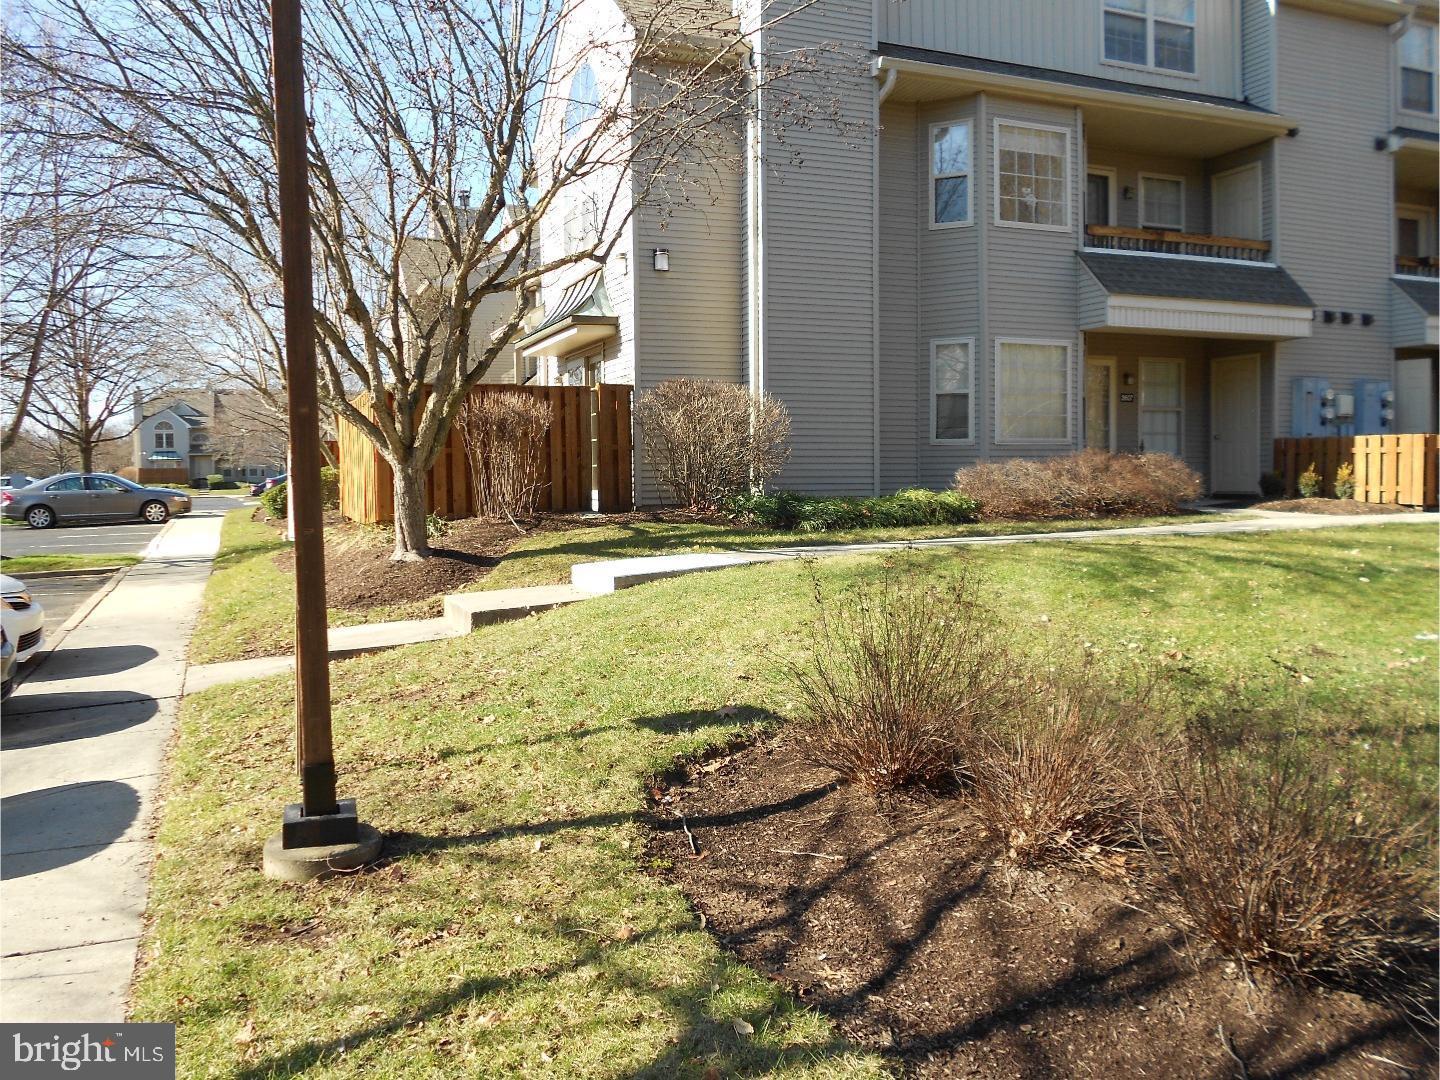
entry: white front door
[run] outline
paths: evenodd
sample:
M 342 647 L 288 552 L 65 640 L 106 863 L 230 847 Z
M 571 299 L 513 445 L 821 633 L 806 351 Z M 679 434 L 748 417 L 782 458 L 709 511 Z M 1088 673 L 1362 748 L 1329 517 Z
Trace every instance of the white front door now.
M 1260 364 L 1258 356 L 1248 355 L 1211 360 L 1211 427 L 1210 486 L 1212 492 L 1257 494 L 1260 471 Z
M 1084 397 L 1084 420 L 1085 446 L 1113 452 L 1116 448 L 1115 429 L 1115 361 L 1112 357 L 1086 357 Z
M 1257 163 L 1215 175 L 1210 183 L 1214 235 L 1257 240 L 1262 239 L 1261 202 L 1261 168 Z

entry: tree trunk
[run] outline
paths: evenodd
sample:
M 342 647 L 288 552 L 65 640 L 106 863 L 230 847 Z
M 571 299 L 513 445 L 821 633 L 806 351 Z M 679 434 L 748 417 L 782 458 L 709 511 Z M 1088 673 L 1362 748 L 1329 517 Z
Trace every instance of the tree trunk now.
M 94 450 L 93 444 L 87 441 L 83 441 L 79 443 L 80 471 L 87 473 L 92 472 L 92 466 Z
M 430 555 L 426 526 L 425 484 L 426 470 L 408 461 L 404 466 L 393 467 L 395 546 L 391 560 L 402 561 L 418 561 Z

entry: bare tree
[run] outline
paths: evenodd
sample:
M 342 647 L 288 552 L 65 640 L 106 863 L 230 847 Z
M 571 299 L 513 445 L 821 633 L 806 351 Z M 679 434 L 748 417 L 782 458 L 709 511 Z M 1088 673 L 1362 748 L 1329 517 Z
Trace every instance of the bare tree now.
M 579 40 L 567 36 L 567 0 L 318 0 L 307 7 L 313 242 L 317 254 L 317 348 L 331 404 L 373 442 L 395 473 L 395 558 L 426 556 L 424 477 L 444 445 L 457 409 L 523 320 L 534 285 L 568 266 L 603 263 L 637 205 L 708 204 L 710 184 L 737 169 L 757 79 L 772 84 L 820 70 L 818 58 L 796 54 L 752 69 L 748 33 L 719 0 L 626 0 L 630 19 Z M 49 0 L 44 13 L 63 45 L 49 48 L 14 31 L 5 40 L 4 59 L 93 117 L 114 146 L 145 160 L 176 221 L 198 238 L 217 237 L 277 282 L 280 274 L 267 11 L 265 0 L 123 0 L 100 6 L 85 0 Z M 402 285 L 402 263 L 426 224 L 440 292 L 417 311 Z M 471 316 L 486 296 L 513 297 L 512 313 L 481 351 L 469 342 Z M 811 83 L 772 115 L 786 123 L 833 112 Z M 581 222 L 561 252 L 539 245 L 542 222 Z M 603 77 L 596 83 L 574 79 L 587 66 Z M 371 408 L 350 400 L 358 390 Z

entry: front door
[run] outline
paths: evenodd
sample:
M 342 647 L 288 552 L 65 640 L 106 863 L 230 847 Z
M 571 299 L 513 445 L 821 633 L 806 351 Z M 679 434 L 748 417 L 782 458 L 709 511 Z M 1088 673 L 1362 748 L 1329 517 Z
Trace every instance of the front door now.
M 1140 362 L 1141 374 L 1140 397 L 1140 449 L 1145 452 L 1170 454 L 1176 457 L 1183 457 L 1184 369 L 1182 360 L 1166 358 L 1142 358 Z
M 1114 358 L 1090 356 L 1086 358 L 1084 400 L 1085 446 L 1113 452 L 1116 448 L 1115 429 L 1115 362 Z
M 1260 365 L 1258 357 L 1252 355 L 1216 359 L 1211 361 L 1211 434 L 1210 479 L 1212 493 L 1250 494 L 1257 493 L 1260 470 Z

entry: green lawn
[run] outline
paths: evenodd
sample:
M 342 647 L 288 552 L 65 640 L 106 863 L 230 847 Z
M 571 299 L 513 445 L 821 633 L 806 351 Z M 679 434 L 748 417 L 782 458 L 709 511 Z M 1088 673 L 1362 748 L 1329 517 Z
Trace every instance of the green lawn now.
M 0 562 L 0 571 L 14 576 L 43 571 L 68 570 L 79 570 L 110 567 L 122 567 L 132 565 L 140 561 L 140 556 L 133 554 L 56 554 L 9 557 Z
M 775 658 L 797 648 L 809 613 L 807 567 L 790 561 L 663 581 L 452 640 L 335 664 L 334 710 L 341 789 L 388 838 L 388 863 L 346 879 L 299 888 L 267 882 L 258 871 L 260 847 L 295 794 L 290 678 L 222 687 L 185 700 L 159 833 L 148 934 L 132 1019 L 177 1022 L 183 1076 L 466 1077 L 870 1076 L 879 1064 L 844 1047 L 827 1023 L 722 951 L 677 892 L 642 874 L 644 780 L 678 756 L 783 718 L 791 702 Z M 814 565 L 828 588 L 879 572 L 886 561 L 937 580 L 971 563 L 1016 640 L 1068 651 L 1089 647 L 1101 671 L 1142 661 L 1170 667 L 1178 683 L 1172 709 L 1220 713 L 1244 703 L 1281 710 L 1281 722 L 1338 748 L 1359 766 L 1431 793 L 1436 779 L 1435 642 L 1416 639 L 1435 630 L 1436 557 L 1433 527 L 1401 525 L 1299 533 L 1117 540 L 826 559 Z
M 823 534 L 766 532 L 699 523 L 685 524 L 644 522 L 535 534 L 522 539 L 495 570 L 473 582 L 471 589 L 484 590 L 568 582 L 573 563 L 637 556 L 816 544 L 919 539 L 948 536 L 1055 532 L 1073 529 L 1107 529 L 1140 525 L 1196 521 L 1198 514 L 1175 517 L 1055 522 L 1010 522 L 875 529 Z M 287 653 L 293 649 L 293 573 L 276 568 L 273 556 L 289 547 L 272 527 L 251 521 L 252 509 L 231 510 L 223 527 L 220 550 L 190 650 L 191 662 L 200 664 Z M 439 614 L 437 597 L 357 611 L 330 609 L 330 626 L 433 617 Z

